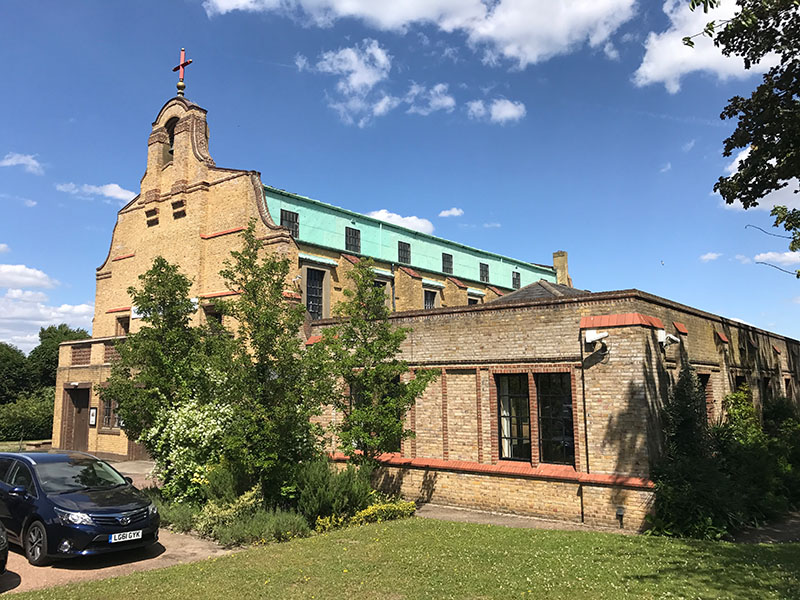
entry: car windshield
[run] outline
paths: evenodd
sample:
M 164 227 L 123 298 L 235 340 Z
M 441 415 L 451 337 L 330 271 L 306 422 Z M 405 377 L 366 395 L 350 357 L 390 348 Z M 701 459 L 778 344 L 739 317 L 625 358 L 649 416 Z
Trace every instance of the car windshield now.
M 46 494 L 55 494 L 78 491 L 89 489 L 110 489 L 127 483 L 125 479 L 106 463 L 99 460 L 87 457 L 80 457 L 63 462 L 43 463 L 36 465 L 35 469 L 39 479 L 41 486 Z

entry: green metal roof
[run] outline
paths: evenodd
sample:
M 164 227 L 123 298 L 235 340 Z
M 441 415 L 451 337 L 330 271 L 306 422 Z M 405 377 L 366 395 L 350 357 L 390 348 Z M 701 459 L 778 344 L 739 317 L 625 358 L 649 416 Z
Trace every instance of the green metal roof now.
M 361 255 L 370 256 L 380 261 L 398 264 L 397 241 L 412 242 L 410 266 L 426 271 L 442 274 L 441 251 L 453 254 L 453 271 L 452 276 L 479 282 L 479 262 L 488 263 L 490 272 L 489 284 L 511 289 L 511 271 L 520 272 L 522 286 L 542 279 L 555 281 L 555 269 L 551 266 L 539 265 L 474 248 L 469 246 L 410 229 L 270 186 L 264 186 L 268 210 L 276 223 L 280 223 L 280 209 L 290 210 L 299 214 L 299 230 L 298 241 L 345 252 L 345 227 L 357 228 L 361 233 Z

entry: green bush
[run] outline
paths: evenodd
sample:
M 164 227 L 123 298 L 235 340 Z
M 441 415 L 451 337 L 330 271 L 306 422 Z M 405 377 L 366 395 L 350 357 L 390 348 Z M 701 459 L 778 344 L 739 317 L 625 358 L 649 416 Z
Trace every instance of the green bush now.
M 335 470 L 328 461 L 320 460 L 308 463 L 299 470 L 297 486 L 298 490 L 297 509 L 306 519 L 309 525 L 316 525 L 318 517 L 341 517 L 348 518 L 367 507 L 375 496 L 370 483 L 370 468 L 365 466 L 357 467 L 350 465 L 341 470 Z
M 208 502 L 203 508 L 199 515 L 196 526 L 197 531 L 203 535 L 212 537 L 218 532 L 234 523 L 245 521 L 263 509 L 264 501 L 260 485 L 257 485 L 242 495 L 233 502 L 215 501 Z
M 54 398 L 54 388 L 49 387 L 39 389 L 32 392 L 20 394 L 16 401 L 0 405 L 0 441 L 10 441 L 40 439 L 49 439 L 52 433 Z
M 178 502 L 168 502 L 163 499 L 158 488 L 152 487 L 141 490 L 155 503 L 158 508 L 161 519 L 162 526 L 166 526 L 175 531 L 182 532 L 188 532 L 196 529 L 197 522 L 201 509 L 199 506 L 188 503 Z
M 411 517 L 416 510 L 416 506 L 414 502 L 410 502 L 398 500 L 391 502 L 386 502 L 374 504 L 360 511 L 353 516 L 349 522 L 353 525 L 362 525 L 368 523 L 373 523 Z
M 236 518 L 223 525 L 216 525 L 211 536 L 224 546 L 229 546 L 255 543 L 282 542 L 298 537 L 307 537 L 310 533 L 310 529 L 304 517 L 296 512 L 277 509 L 271 510 L 259 509 L 250 515 Z

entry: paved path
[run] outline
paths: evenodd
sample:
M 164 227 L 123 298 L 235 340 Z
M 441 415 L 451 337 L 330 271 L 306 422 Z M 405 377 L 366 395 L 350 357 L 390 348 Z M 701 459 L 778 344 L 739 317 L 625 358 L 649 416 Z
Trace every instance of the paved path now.
M 791 512 L 787 518 L 780 521 L 759 527 L 751 527 L 746 529 L 735 536 L 734 541 L 741 543 L 777 543 L 800 542 L 800 512 Z
M 228 554 L 230 551 L 221 548 L 212 542 L 187 535 L 174 533 L 161 529 L 159 542 L 147 548 L 133 549 L 95 557 L 83 557 L 59 561 L 47 567 L 34 567 L 29 564 L 20 550 L 12 545 L 9 555 L 8 572 L 0 577 L 0 593 L 5 592 L 13 593 L 84 581 L 104 579 L 140 571 L 156 569 Z

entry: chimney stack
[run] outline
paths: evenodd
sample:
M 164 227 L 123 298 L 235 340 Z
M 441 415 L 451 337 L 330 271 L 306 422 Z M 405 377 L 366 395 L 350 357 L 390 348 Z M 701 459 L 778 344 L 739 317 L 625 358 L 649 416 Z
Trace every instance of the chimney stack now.
M 573 287 L 572 280 L 568 272 L 568 256 L 566 251 L 557 251 L 553 253 L 553 263 L 556 273 L 556 283 L 562 285 Z

